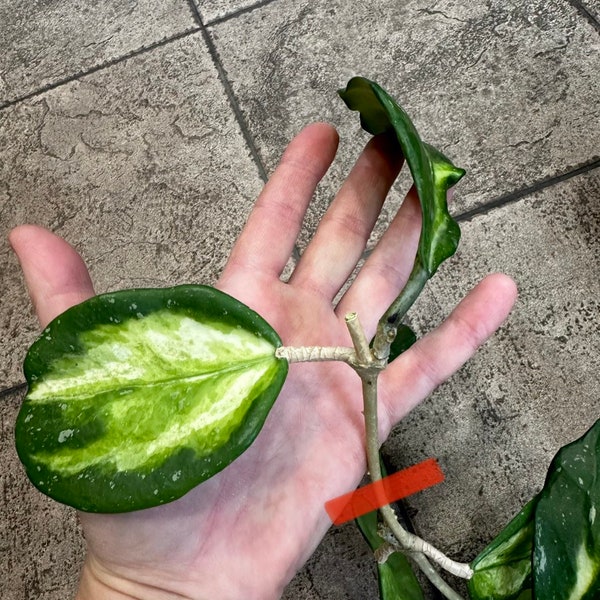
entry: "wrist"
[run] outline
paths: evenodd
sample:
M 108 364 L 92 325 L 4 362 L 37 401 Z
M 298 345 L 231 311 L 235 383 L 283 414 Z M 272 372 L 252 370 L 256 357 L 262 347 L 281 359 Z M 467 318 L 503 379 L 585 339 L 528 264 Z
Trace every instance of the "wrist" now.
M 278 592 L 271 590 L 267 592 L 263 589 L 251 589 L 256 582 L 235 583 L 232 578 L 227 578 L 218 583 L 219 579 L 213 576 L 203 584 L 199 583 L 173 579 L 162 581 L 154 573 L 149 576 L 126 576 L 109 571 L 88 555 L 82 570 L 78 590 L 75 600 L 209 600 L 236 600 L 241 597 L 264 600 L 275 600 L 281 597 L 282 589 Z M 246 591 L 240 593 L 241 588 Z
M 191 597 L 151 584 L 142 583 L 131 579 L 115 575 L 105 570 L 92 559 L 88 557 L 84 564 L 77 593 L 76 600 L 191 600 Z

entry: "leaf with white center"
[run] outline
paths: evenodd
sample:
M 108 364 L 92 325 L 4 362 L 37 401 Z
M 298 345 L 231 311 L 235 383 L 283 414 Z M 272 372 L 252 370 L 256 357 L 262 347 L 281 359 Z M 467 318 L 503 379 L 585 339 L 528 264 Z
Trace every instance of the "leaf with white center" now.
M 224 468 L 248 448 L 259 432 L 287 374 L 287 361 L 275 358 L 275 349 L 282 343 L 274 330 L 256 313 L 233 298 L 211 287 L 190 285 L 166 289 L 127 290 L 98 296 L 70 309 L 53 321 L 29 350 L 24 369 L 30 387 L 16 422 L 17 451 L 32 482 L 43 492 L 61 502 L 90 512 L 119 512 L 135 510 L 172 501 Z

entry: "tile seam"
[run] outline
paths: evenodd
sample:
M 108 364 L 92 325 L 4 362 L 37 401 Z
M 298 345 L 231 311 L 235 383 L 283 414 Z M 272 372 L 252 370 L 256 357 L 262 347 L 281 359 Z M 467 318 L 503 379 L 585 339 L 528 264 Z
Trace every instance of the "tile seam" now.
M 263 184 L 266 184 L 269 178 L 264 164 L 259 153 L 252 134 L 241 109 L 226 71 L 219 57 L 218 51 L 208 30 L 208 26 L 203 23 L 202 18 L 194 0 L 188 0 L 198 23 L 205 43 L 218 75 L 220 81 L 226 94 L 235 118 Z M 255 5 L 247 9 L 243 9 L 234 13 L 237 15 L 244 13 L 274 1 L 275 0 L 269 0 Z M 301 254 L 297 242 L 293 248 L 291 257 L 296 263 L 299 259 Z
M 567 0 L 568 3 L 574 8 L 600 33 L 600 23 L 592 13 L 578 0 Z
M 179 40 L 199 32 L 201 28 L 199 26 L 195 26 L 172 36 L 165 38 L 147 46 L 144 46 L 130 52 L 94 66 L 90 68 L 57 80 L 18 97 L 4 102 L 0 102 L 0 112 L 27 100 L 31 99 L 63 86 L 131 59 L 168 45 Z
M 198 8 L 193 0 L 189 0 L 191 8 L 200 26 L 200 31 L 202 35 L 211 59 L 217 71 L 218 78 L 225 92 L 230 106 L 252 158 L 259 173 L 261 179 L 265 184 L 268 178 L 266 170 L 260 156 L 249 127 L 245 119 L 226 71 L 221 61 L 216 47 L 207 27 L 203 22 Z
M 25 382 L 22 382 L 2 389 L 0 389 L 0 400 L 6 396 L 12 393 L 24 390 L 25 389 L 27 385 Z
M 597 168 L 600 168 L 600 158 L 596 158 L 579 166 L 537 182 L 533 184 L 503 195 L 472 209 L 463 212 L 454 216 L 455 220 L 459 222 L 468 221 L 477 216 L 487 214 L 493 210 L 516 202 L 530 195 L 568 180 L 572 178 L 592 171 Z
M 209 53 L 215 67 L 220 82 L 223 87 L 229 103 L 241 132 L 262 180 L 265 184 L 268 178 L 266 170 L 260 156 L 252 135 L 237 100 L 231 84 L 227 76 L 226 71 L 219 58 L 217 49 L 206 27 L 202 26 L 200 29 Z
M 220 24 L 236 18 L 243 15 L 259 9 L 276 2 L 278 0 L 263 0 L 251 5 L 237 10 L 235 10 L 220 17 L 217 17 L 211 21 L 207 21 L 205 24 L 207 27 Z

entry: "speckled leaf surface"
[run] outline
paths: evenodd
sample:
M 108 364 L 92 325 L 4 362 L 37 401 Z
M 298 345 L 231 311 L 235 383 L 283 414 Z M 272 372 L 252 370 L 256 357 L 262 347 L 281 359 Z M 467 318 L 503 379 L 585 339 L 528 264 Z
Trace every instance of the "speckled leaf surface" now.
M 561 449 L 552 462 L 535 514 L 534 560 L 533 564 L 535 597 L 544 600 L 592 600 L 600 597 L 600 419 L 584 436 Z
M 180 286 L 175 288 L 128 290 L 95 297 L 65 312 L 53 321 L 32 346 L 23 366 L 30 387 L 16 422 L 16 447 L 30 479 L 40 490 L 59 501 L 91 512 L 121 512 L 149 507 L 174 500 L 227 466 L 254 441 L 287 375 L 287 362 L 274 357 L 274 351 L 281 343 L 276 333 L 260 316 L 230 296 L 206 286 Z
M 532 580 L 532 562 L 534 523 L 534 511 L 538 498 L 536 497 L 528 503 L 472 563 L 474 573 L 468 584 L 471 600 L 523 600 L 531 596 Z

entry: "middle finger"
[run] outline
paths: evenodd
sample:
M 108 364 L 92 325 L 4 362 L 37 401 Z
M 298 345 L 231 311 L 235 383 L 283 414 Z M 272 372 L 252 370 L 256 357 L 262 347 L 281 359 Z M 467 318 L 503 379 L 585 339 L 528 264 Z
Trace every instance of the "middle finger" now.
M 303 254 L 289 282 L 292 285 L 314 290 L 331 301 L 351 274 L 362 254 L 389 190 L 399 172 L 403 161 L 395 137 L 385 134 L 371 138 L 321 221 L 313 238 Z

